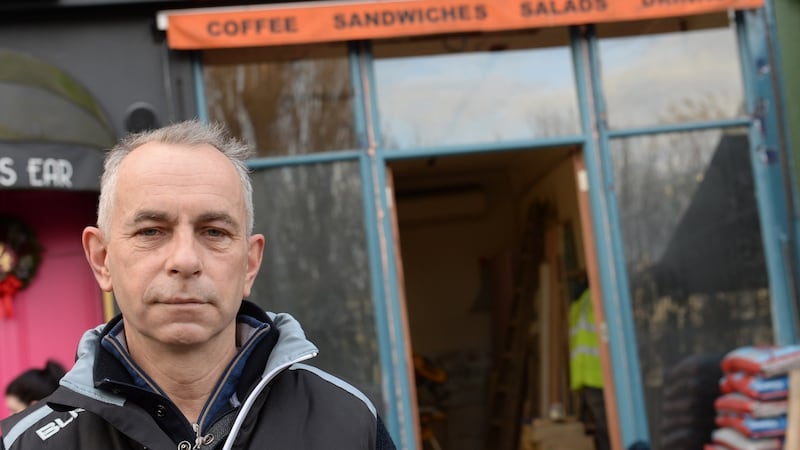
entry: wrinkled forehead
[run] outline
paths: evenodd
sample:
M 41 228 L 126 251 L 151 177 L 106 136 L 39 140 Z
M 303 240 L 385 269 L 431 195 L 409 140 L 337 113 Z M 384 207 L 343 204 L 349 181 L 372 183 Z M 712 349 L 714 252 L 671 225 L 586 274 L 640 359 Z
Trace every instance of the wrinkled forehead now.
M 237 171 L 232 162 L 213 146 L 205 145 L 193 147 L 155 143 L 148 143 L 134 150 L 123 160 L 120 166 L 117 183 L 116 202 L 121 202 L 133 198 L 142 203 L 167 200 L 171 198 L 185 200 L 196 198 L 211 202 L 218 202 L 220 207 L 227 205 L 237 207 L 237 213 L 245 214 L 244 189 Z
M 219 170 L 229 169 L 235 171 L 233 164 L 220 150 L 209 144 L 191 145 L 156 142 L 148 142 L 132 150 L 123 160 L 121 166 L 127 166 L 152 165 L 160 163 L 181 163 L 192 166 L 216 165 Z

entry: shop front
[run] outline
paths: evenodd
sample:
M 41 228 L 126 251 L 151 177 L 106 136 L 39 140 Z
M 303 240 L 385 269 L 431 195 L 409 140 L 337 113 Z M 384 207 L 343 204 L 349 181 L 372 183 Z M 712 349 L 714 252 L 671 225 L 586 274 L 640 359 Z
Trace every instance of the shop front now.
M 204 7 L 208 2 L 147 2 L 135 15 L 116 13 L 115 23 L 104 18 L 118 7 L 109 4 L 81 25 L 106 39 L 81 38 L 74 20 L 57 21 L 76 43 L 48 56 L 34 32 L 18 39 L 31 25 L 7 24 L 0 28 L 0 43 L 13 42 L 77 75 L 108 115 L 112 135 L 194 116 L 224 124 L 257 150 L 252 162 L 257 229 L 267 237 L 265 260 L 251 299 L 266 309 L 293 313 L 320 348 L 316 364 L 356 384 L 375 402 L 400 449 L 510 449 L 526 439 L 525 424 L 580 415 L 581 399 L 569 388 L 569 309 L 588 285 L 599 331 L 608 434 L 615 450 L 646 441 L 653 449 L 695 448 L 685 442 L 710 442 L 710 434 L 670 419 L 697 408 L 674 395 L 686 391 L 681 368 L 715 363 L 723 353 L 743 345 L 797 343 L 795 187 L 781 101 L 770 0 L 656 1 L 409 0 L 312 2 Z M 64 182 L 67 170 L 53 165 L 50 183 Z M 8 177 L 0 145 L 0 185 Z M 36 175 L 15 163 L 15 175 Z M 135 116 L 149 118 L 140 126 L 129 126 Z M 96 62 L 94 52 L 119 63 Z M 14 332 L 9 326 L 0 319 L 0 332 Z
M 436 440 L 444 449 L 512 448 L 521 431 L 516 424 L 579 407 L 567 386 L 566 311 L 582 283 L 591 286 L 602 333 L 606 399 L 612 441 L 619 450 L 641 440 L 657 448 L 674 448 L 682 429 L 666 422 L 678 375 L 672 370 L 745 344 L 795 343 L 794 277 L 795 245 L 790 221 L 792 194 L 784 172 L 788 157 L 779 137 L 767 8 L 760 2 L 669 2 L 394 1 L 290 4 L 160 11 L 159 24 L 174 52 L 197 51 L 198 109 L 205 120 L 223 122 L 259 150 L 253 164 L 259 225 L 269 237 L 265 268 L 254 295 L 265 307 L 294 311 L 322 345 L 321 365 L 357 383 L 378 403 L 402 448 L 427 448 Z M 414 372 L 414 355 L 447 373 L 446 382 L 429 383 Z M 522 319 L 532 337 L 509 342 L 510 330 Z M 516 364 L 501 362 L 511 348 Z

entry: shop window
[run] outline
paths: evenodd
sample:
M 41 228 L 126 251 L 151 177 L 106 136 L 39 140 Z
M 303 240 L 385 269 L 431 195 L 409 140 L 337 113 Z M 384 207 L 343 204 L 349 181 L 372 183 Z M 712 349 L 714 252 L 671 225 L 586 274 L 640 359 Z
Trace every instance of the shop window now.
M 674 440 L 681 432 L 672 421 L 683 411 L 704 411 L 703 424 L 695 426 L 707 443 L 713 423 L 713 400 L 718 395 L 719 365 L 721 355 L 740 346 L 771 344 L 773 339 L 769 289 L 746 130 L 699 131 L 612 140 L 615 185 L 621 219 L 622 238 L 628 271 L 641 370 L 653 449 L 679 448 Z M 708 387 L 701 393 L 692 393 L 688 386 L 678 386 L 679 380 L 674 374 L 677 367 L 695 366 L 704 361 Z M 683 414 L 684 424 L 691 424 L 691 418 Z
M 291 48 L 244 49 L 204 52 L 203 59 L 205 91 L 209 120 L 224 123 L 231 131 L 254 147 L 260 157 L 296 155 L 318 152 L 356 148 L 353 101 L 354 96 L 345 44 L 336 44 L 330 46 L 315 48 L 296 47 Z
M 382 42 L 374 43 L 376 89 L 381 131 L 381 145 L 390 149 L 454 145 L 470 143 L 488 143 L 574 135 L 580 133 L 580 126 L 568 34 L 563 27 L 510 34 L 464 35 Z
M 729 119 L 744 116 L 744 98 L 740 62 L 734 25 L 728 19 L 726 14 L 711 16 L 701 16 L 683 19 L 667 19 L 643 22 L 635 22 L 618 27 L 602 26 L 598 28 L 601 74 L 607 109 L 609 126 L 616 129 L 622 128 Z
M 308 362 L 350 381 L 366 393 L 379 409 L 383 404 L 375 315 L 371 293 L 362 194 L 358 162 L 348 161 L 326 164 L 317 164 L 260 170 L 253 173 L 254 190 L 265 194 L 255 196 L 255 230 L 266 235 L 266 247 L 262 266 L 250 299 L 270 311 L 289 312 L 300 321 L 308 338 L 320 348 L 320 354 Z

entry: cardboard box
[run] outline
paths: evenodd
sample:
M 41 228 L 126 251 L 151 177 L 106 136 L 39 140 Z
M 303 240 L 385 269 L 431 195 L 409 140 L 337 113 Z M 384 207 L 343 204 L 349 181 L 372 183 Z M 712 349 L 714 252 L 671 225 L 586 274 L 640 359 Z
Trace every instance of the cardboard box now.
M 584 435 L 585 436 L 577 436 L 561 439 L 554 439 L 540 442 L 534 444 L 534 450 L 593 450 L 595 449 L 593 437 Z
M 586 435 L 583 423 L 573 420 L 558 421 L 542 420 L 538 419 L 533 422 L 530 439 L 536 442 L 540 442 L 553 439 L 561 439 L 565 438 Z
M 520 434 L 520 450 L 595 450 L 593 438 L 585 433 L 584 424 L 574 419 L 568 419 L 561 421 L 538 419 L 531 424 L 526 424 L 522 426 Z

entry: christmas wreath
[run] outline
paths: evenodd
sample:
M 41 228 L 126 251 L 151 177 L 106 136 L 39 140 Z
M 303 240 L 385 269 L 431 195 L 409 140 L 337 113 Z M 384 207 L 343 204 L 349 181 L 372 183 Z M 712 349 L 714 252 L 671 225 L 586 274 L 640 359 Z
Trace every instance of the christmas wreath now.
M 41 258 L 41 247 L 32 228 L 19 219 L 9 216 L 0 216 L 0 317 L 11 317 L 13 312 L 12 299 L 16 292 L 27 287 L 36 274 Z

